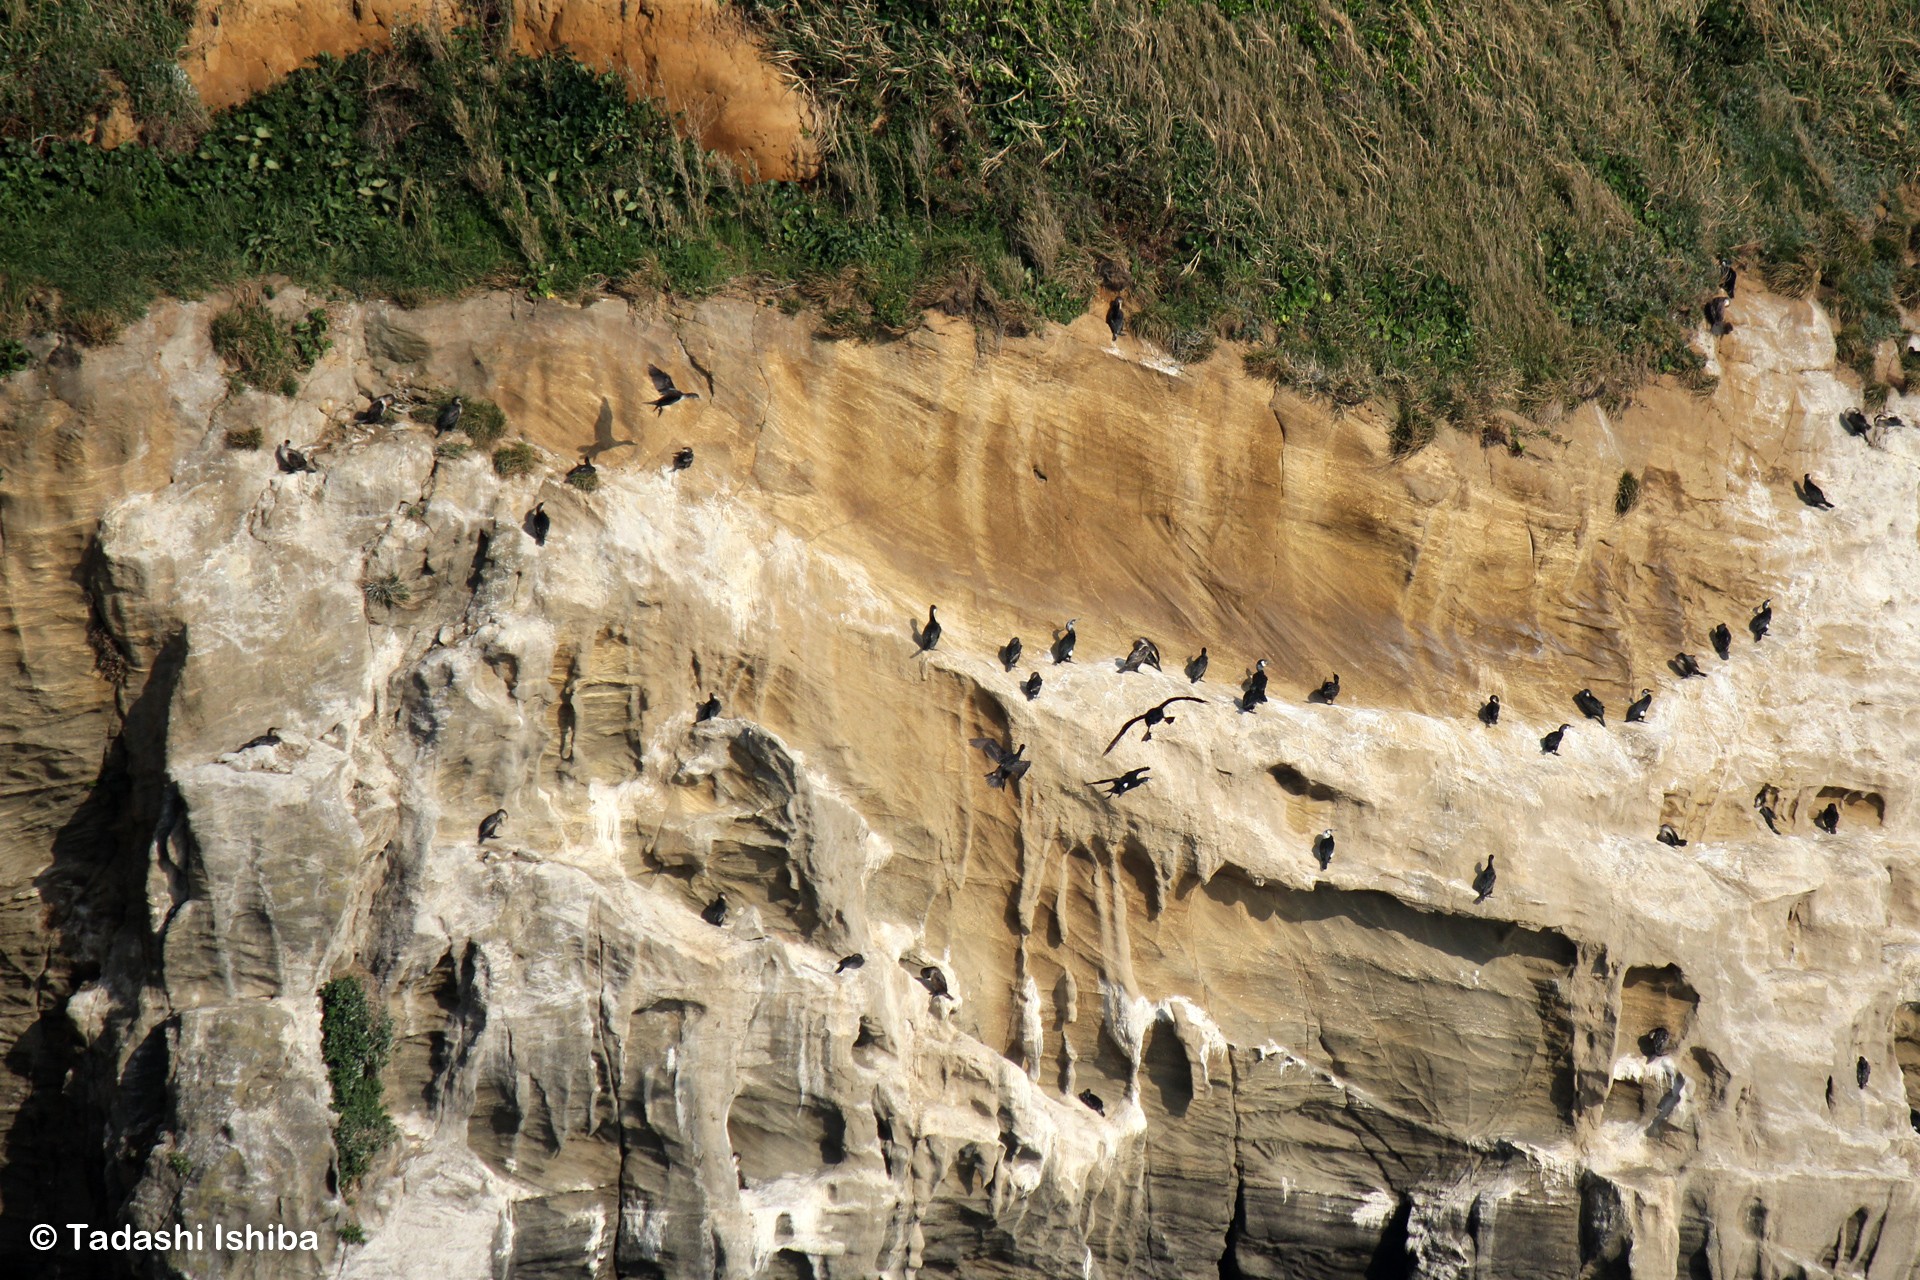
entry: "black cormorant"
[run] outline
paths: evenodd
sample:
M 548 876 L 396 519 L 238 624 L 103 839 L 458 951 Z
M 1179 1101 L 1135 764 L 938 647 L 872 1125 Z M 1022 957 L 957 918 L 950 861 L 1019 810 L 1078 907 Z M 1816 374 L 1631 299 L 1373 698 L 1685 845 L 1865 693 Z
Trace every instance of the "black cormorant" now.
M 275 450 L 275 459 L 280 471 L 289 474 L 312 471 L 314 467 L 306 456 L 292 446 L 289 438 Z
M 1816 827 L 1830 834 L 1836 834 L 1839 817 L 1839 811 L 1836 803 L 1830 803 L 1814 815 L 1813 822 Z
M 1497 725 L 1501 709 L 1500 701 L 1497 693 L 1489 696 L 1487 702 L 1479 709 L 1478 716 L 1482 723 L 1490 727 Z
M 579 464 L 569 470 L 565 478 L 566 482 L 579 488 L 583 482 L 590 482 L 597 479 L 597 469 L 590 460 L 583 459 Z
M 1490 853 L 1485 867 L 1479 868 L 1473 881 L 1473 887 L 1476 895 L 1475 902 L 1484 902 L 1492 893 L 1496 880 L 1496 874 L 1494 866 L 1494 856 Z
M 1125 330 L 1125 314 L 1119 298 L 1110 301 L 1105 317 L 1112 339 L 1116 343 Z
M 945 997 L 951 995 L 948 983 L 943 971 L 936 965 L 922 966 L 919 977 L 924 986 L 936 997 Z
M 1839 414 L 1840 424 L 1849 435 L 1856 437 L 1865 437 L 1871 429 L 1871 425 L 1863 411 L 1856 409 L 1851 409 Z
M 864 956 L 859 953 L 853 953 L 842 958 L 838 963 L 835 970 L 836 974 L 860 969 L 865 963 Z
M 1150 741 L 1154 727 L 1160 724 L 1174 722 L 1174 716 L 1166 713 L 1165 708 L 1177 702 L 1188 702 L 1203 703 L 1204 699 L 1182 694 L 1168 699 L 1127 720 L 1102 754 L 1109 754 L 1134 724 L 1144 722 L 1146 726 L 1141 742 Z
M 1701 670 L 1695 657 L 1689 653 L 1679 652 L 1675 656 L 1670 665 L 1682 678 L 1703 677 L 1705 673 Z
M 435 420 L 436 433 L 442 434 L 456 429 L 463 412 L 463 399 L 456 395 L 445 404 Z
M 479 841 L 484 842 L 490 840 L 497 836 L 503 827 L 509 816 L 508 812 L 503 808 L 495 811 L 483 819 L 479 827 Z
M 682 391 L 676 387 L 671 377 L 655 365 L 649 364 L 648 373 L 654 387 L 660 394 L 657 398 L 649 402 L 656 410 L 657 414 L 663 413 L 665 408 L 685 400 L 700 398 L 699 393 Z
M 1671 1035 L 1666 1027 L 1657 1025 L 1640 1038 L 1640 1047 L 1643 1054 L 1649 1061 L 1666 1055 L 1672 1047 Z
M 1018 663 L 1022 653 L 1022 642 L 1018 636 L 1013 636 L 999 652 L 999 658 L 1002 662 L 1004 670 L 1010 672 Z
M 1129 654 L 1121 663 L 1120 670 L 1124 672 L 1137 671 L 1142 665 L 1150 665 L 1157 670 L 1161 670 L 1160 657 L 1156 645 L 1142 636 L 1136 639 Z
M 242 752 L 261 747 L 271 748 L 280 745 L 283 740 L 279 734 L 277 727 L 270 727 L 267 732 L 250 740 L 236 750 Z
M 1871 1068 L 1867 1059 L 1863 1056 L 1858 1056 L 1856 1064 L 1856 1076 L 1857 1086 L 1863 1090 L 1867 1088 L 1871 1075 Z
M 1659 828 L 1657 838 L 1661 843 L 1674 847 L 1685 847 L 1689 842 L 1680 836 L 1670 824 L 1662 823 Z
M 942 628 L 935 615 L 935 606 L 930 605 L 928 619 L 924 626 L 917 631 L 915 639 L 920 651 L 924 652 L 934 650 L 942 634 Z
M 1728 627 L 1722 622 L 1716 624 L 1710 634 L 1710 641 L 1714 650 L 1720 659 L 1724 661 L 1730 659 L 1731 633 Z
M 1756 643 L 1760 642 L 1768 632 L 1772 618 L 1771 601 L 1769 597 L 1755 612 L 1748 624 L 1748 628 Z
M 1129 770 L 1119 776 L 1097 780 L 1089 785 L 1097 787 L 1107 784 L 1110 788 L 1107 794 L 1111 797 L 1117 797 L 1150 781 L 1145 775 L 1149 772 L 1151 766 L 1141 766 Z
M 1597 721 L 1604 727 L 1604 704 L 1588 689 L 1582 689 L 1572 698 L 1577 708 L 1588 718 Z
M 1327 829 L 1316 838 L 1313 845 L 1313 852 L 1322 870 L 1327 869 L 1334 853 L 1335 847 L 1335 837 L 1332 829 Z
M 544 502 L 540 502 L 529 514 L 526 525 L 527 531 L 537 544 L 543 547 L 549 533 L 551 524 L 550 516 L 544 512 Z
M 363 424 L 376 424 L 382 421 L 391 405 L 394 397 L 390 394 L 370 398 L 369 407 L 357 416 L 357 421 Z
M 1570 726 L 1564 723 L 1546 735 L 1540 741 L 1543 753 L 1557 755 L 1565 732 Z
M 728 911 L 728 903 L 723 894 L 720 894 L 700 912 L 701 916 L 704 921 L 713 926 L 718 927 L 723 927 Z
M 1042 678 L 1039 671 L 1031 672 L 1028 678 L 1020 687 L 1029 701 L 1036 699 L 1042 687 Z
M 1724 335 L 1730 332 L 1731 326 L 1725 319 L 1725 311 L 1727 299 L 1716 297 L 1707 302 L 1703 309 L 1711 333 L 1716 336 Z
M 1069 662 L 1077 639 L 1075 628 L 1078 619 L 1070 619 L 1063 631 L 1054 640 L 1051 647 L 1051 654 L 1054 664 Z
M 1079 1101 L 1095 1113 L 1104 1117 L 1105 1113 L 1103 1101 L 1098 1094 L 1090 1090 L 1082 1090 L 1077 1096 Z
M 1207 669 L 1209 661 L 1206 647 L 1204 645 L 1199 654 L 1189 659 L 1185 666 L 1184 673 L 1191 683 L 1199 683 L 1203 678 Z
M 1810 474 L 1803 474 L 1803 483 L 1797 490 L 1798 495 L 1805 505 L 1819 509 L 1833 509 L 1834 505 L 1826 496 L 1820 486 L 1812 480 Z
M 694 450 L 690 447 L 682 447 L 675 452 L 672 459 L 672 470 L 677 471 L 683 471 L 691 467 L 694 461 Z
M 1340 691 L 1340 678 L 1337 673 L 1308 695 L 1307 702 L 1330 705 L 1334 703 Z
M 1625 721 L 1630 722 L 1637 722 L 1644 721 L 1651 704 L 1651 690 L 1643 688 L 1639 697 L 1630 703 L 1625 713 Z
M 716 693 L 697 706 L 695 724 L 715 719 L 720 713 L 721 703 Z
M 972 738 L 969 745 L 981 750 L 996 766 L 986 777 L 989 786 L 996 789 L 1005 787 L 1008 783 L 1019 781 L 1032 762 L 1022 758 L 1025 748 L 1023 743 L 1016 749 L 1010 750 L 992 738 Z

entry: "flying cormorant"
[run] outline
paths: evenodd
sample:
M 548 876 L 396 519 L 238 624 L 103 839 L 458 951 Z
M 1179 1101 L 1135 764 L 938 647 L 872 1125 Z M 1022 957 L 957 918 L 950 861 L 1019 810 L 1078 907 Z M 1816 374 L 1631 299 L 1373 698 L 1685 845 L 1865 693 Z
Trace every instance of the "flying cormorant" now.
M 942 628 L 935 615 L 935 606 L 930 605 L 928 619 L 924 626 L 917 631 L 915 639 L 920 651 L 925 652 L 933 650 L 937 645 L 942 634 Z
M 701 916 L 704 921 L 713 926 L 718 927 L 723 927 L 728 911 L 728 903 L 723 894 L 720 894 L 700 912 Z
M 1334 703 L 1340 691 L 1340 678 L 1337 673 L 1308 695 L 1307 702 L 1329 705 Z
M 496 837 L 503 827 L 509 816 L 508 812 L 503 808 L 495 811 L 483 819 L 479 827 L 479 839 L 482 843 Z
M 1570 726 L 1564 723 L 1546 735 L 1540 741 L 1543 753 L 1557 755 L 1565 732 Z
M 1209 661 L 1206 647 L 1204 645 L 1199 654 L 1189 659 L 1185 666 L 1184 673 L 1191 683 L 1199 683 L 1203 678 L 1207 669 Z
M 1478 717 L 1482 723 L 1490 727 L 1497 725 L 1501 709 L 1499 698 L 1497 694 L 1489 695 L 1488 701 L 1478 710 Z
M 1203 699 L 1187 695 L 1182 695 L 1169 698 L 1126 721 L 1103 753 L 1108 755 L 1134 724 L 1144 722 L 1146 726 L 1141 742 L 1150 741 L 1154 727 L 1163 723 L 1173 723 L 1175 718 L 1164 709 L 1176 702 L 1188 702 L 1203 703 Z
M 1578 709 L 1588 718 L 1597 721 L 1603 728 L 1605 724 L 1603 703 L 1588 689 L 1583 689 L 1574 696 L 1573 701 Z
M 1123 333 L 1125 326 L 1125 314 L 1119 298 L 1110 301 L 1105 317 L 1112 339 L 1116 343 Z
M 986 777 L 989 786 L 996 789 L 1005 787 L 1008 783 L 1019 781 L 1032 762 L 1022 758 L 1025 748 L 1023 743 L 1016 749 L 1010 750 L 991 738 L 972 738 L 969 745 L 981 750 L 996 766 Z
M 720 713 L 721 704 L 717 694 L 710 694 L 709 698 L 697 706 L 695 724 L 715 719 Z
M 1836 803 L 1830 803 L 1814 815 L 1813 822 L 1816 827 L 1830 834 L 1836 834 L 1839 817 L 1839 811 Z
M 1162 670 L 1157 646 L 1147 639 L 1143 637 L 1136 639 L 1128 656 L 1122 661 L 1120 669 L 1123 673 L 1137 671 L 1142 665 L 1150 665 L 1157 670 Z
M 672 459 L 672 470 L 677 471 L 683 471 L 691 467 L 694 461 L 694 450 L 690 447 L 682 447 L 675 452 Z
M 1077 638 L 1075 630 L 1077 619 L 1070 619 L 1063 631 L 1056 637 L 1051 646 L 1052 659 L 1055 665 L 1071 661 L 1071 657 Z
M 665 408 L 685 400 L 700 398 L 699 393 L 682 391 L 676 387 L 671 376 L 654 365 L 649 364 L 648 373 L 654 387 L 660 394 L 658 398 L 649 402 L 656 410 L 657 415 L 663 413 Z
M 1335 837 L 1332 829 L 1327 829 L 1316 838 L 1313 845 L 1313 852 L 1322 870 L 1327 869 L 1334 853 L 1335 847 Z
M 1014 635 L 999 652 L 999 659 L 1003 664 L 1004 670 L 1010 672 L 1018 663 L 1022 653 L 1023 646 L 1019 637 Z
M 858 952 L 843 957 L 838 963 L 835 972 L 838 974 L 860 969 L 865 963 L 864 956 Z
M 1662 823 L 1659 828 L 1657 838 L 1661 843 L 1674 847 L 1685 847 L 1689 842 L 1680 836 L 1670 824 Z
M 1710 641 L 1714 650 L 1720 659 L 1724 661 L 1730 659 L 1731 633 L 1728 627 L 1723 622 L 1716 624 L 1710 634 Z
M 1810 474 L 1803 474 L 1803 483 L 1797 490 L 1798 495 L 1805 505 L 1819 509 L 1833 509 L 1834 505 L 1826 496 L 1818 484 L 1812 480 Z
M 463 399 L 456 395 L 449 400 L 437 416 L 435 426 L 436 434 L 442 434 L 456 429 L 463 412 Z
M 1119 776 L 1097 780 L 1088 785 L 1097 786 L 1109 785 L 1108 797 L 1117 797 L 1150 781 L 1145 775 L 1149 772 L 1151 766 L 1141 766 L 1129 770 Z
M 263 747 L 271 748 L 280 745 L 283 741 L 276 727 L 270 727 L 267 732 L 250 740 L 236 750 L 242 752 L 256 748 Z
M 1627 722 L 1637 722 L 1644 721 L 1651 704 L 1651 690 L 1643 688 L 1639 697 L 1628 706 L 1624 717 Z
M 1020 687 L 1029 701 L 1037 699 L 1042 687 L 1042 678 L 1039 671 L 1031 672 L 1028 678 Z
M 1684 652 L 1678 652 L 1670 664 L 1682 678 L 1704 677 L 1704 673 L 1699 666 L 1696 658 L 1691 654 Z
M 1485 867 L 1479 868 L 1473 881 L 1473 887 L 1476 895 L 1475 902 L 1484 902 L 1492 893 L 1496 880 L 1496 874 L 1494 866 L 1494 856 L 1490 853 Z
M 1256 706 L 1267 701 L 1267 691 L 1268 679 L 1265 670 L 1269 661 L 1263 658 L 1257 661 L 1254 671 L 1243 685 L 1242 709 L 1249 712 Z
M 1103 1101 L 1098 1094 L 1090 1090 L 1083 1090 L 1077 1096 L 1079 1101 L 1095 1113 L 1104 1117 L 1105 1113 Z
M 530 513 L 527 520 L 527 530 L 538 546 L 544 546 L 551 527 L 551 518 L 544 510 L 544 502 L 540 502 Z
M 1760 642 L 1768 632 L 1772 618 L 1771 601 L 1769 597 L 1754 613 L 1748 624 L 1748 628 L 1756 643 Z

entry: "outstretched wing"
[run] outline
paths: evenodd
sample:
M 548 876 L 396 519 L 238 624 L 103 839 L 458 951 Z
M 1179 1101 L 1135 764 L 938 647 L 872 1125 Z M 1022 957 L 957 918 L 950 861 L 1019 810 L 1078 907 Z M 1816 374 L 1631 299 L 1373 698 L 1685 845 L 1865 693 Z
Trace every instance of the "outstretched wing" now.
M 1001 744 L 991 738 L 970 738 L 970 745 L 980 750 L 993 762 L 997 765 L 1004 763 L 1008 757 L 1008 752 Z
M 1188 695 L 1182 695 L 1167 699 L 1159 705 L 1159 709 L 1163 711 L 1167 707 L 1177 702 L 1187 702 L 1204 703 L 1206 699 Z
M 1145 720 L 1145 712 L 1126 721 L 1102 755 L 1108 754 L 1126 735 L 1133 725 Z
M 649 376 L 656 390 L 661 393 L 667 393 L 676 389 L 672 377 L 655 365 L 649 364 L 648 369 Z

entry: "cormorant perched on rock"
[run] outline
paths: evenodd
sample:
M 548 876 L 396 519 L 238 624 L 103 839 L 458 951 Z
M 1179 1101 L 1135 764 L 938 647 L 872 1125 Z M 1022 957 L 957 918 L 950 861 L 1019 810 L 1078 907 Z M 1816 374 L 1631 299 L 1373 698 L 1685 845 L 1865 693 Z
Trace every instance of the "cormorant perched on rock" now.
M 293 447 L 289 438 L 275 450 L 275 458 L 280 472 L 290 474 L 313 471 L 314 467 L 305 455 Z
M 936 965 L 922 966 L 919 976 L 922 983 L 935 997 L 946 997 L 950 995 L 949 985 L 943 971 Z
M 1760 642 L 1768 632 L 1772 618 L 1771 601 L 1769 597 L 1754 613 L 1748 624 L 1748 628 L 1756 643 Z
M 1198 683 L 1203 679 L 1209 664 L 1207 649 L 1204 645 L 1199 654 L 1195 657 L 1189 659 L 1185 666 L 1184 673 L 1191 683 Z
M 363 424 L 375 424 L 380 423 L 391 406 L 394 397 L 389 394 L 370 398 L 369 407 L 357 416 L 357 421 Z
M 1157 670 L 1162 670 L 1157 645 L 1143 637 L 1136 639 L 1128 656 L 1121 663 L 1120 670 L 1124 672 L 1137 671 L 1142 665 L 1150 665 Z
M 1109 754 L 1134 724 L 1144 722 L 1146 726 L 1141 742 L 1150 741 L 1154 727 L 1160 724 L 1174 722 L 1175 716 L 1166 713 L 1165 708 L 1177 702 L 1205 702 L 1201 698 L 1185 695 L 1170 698 L 1129 719 L 1114 737 L 1103 754 Z
M 1340 691 L 1340 678 L 1337 673 L 1308 695 L 1307 702 L 1329 705 L 1334 703 Z
M 1315 839 L 1313 847 L 1314 854 L 1322 870 L 1327 869 L 1335 850 L 1335 837 L 1332 829 L 1327 829 Z
M 1671 1050 L 1672 1044 L 1671 1036 L 1666 1026 L 1656 1026 L 1641 1037 L 1639 1045 L 1643 1055 L 1650 1061 L 1666 1055 Z
M 509 816 L 508 812 L 503 808 L 495 811 L 483 819 L 479 827 L 478 837 L 482 843 L 496 837 L 503 827 Z
M 665 408 L 685 400 L 700 398 L 699 393 L 682 391 L 676 387 L 671 377 L 655 365 L 649 364 L 648 373 L 654 387 L 660 394 L 658 398 L 649 402 L 656 410 L 657 415 L 663 413 Z
M 729 905 L 723 894 L 720 894 L 700 912 L 701 916 L 704 921 L 713 926 L 718 927 L 723 927 L 727 914 Z
M 1637 722 L 1644 721 L 1651 704 L 1651 690 L 1643 688 L 1639 697 L 1628 706 L 1624 717 L 1627 722 Z
M 1711 333 L 1717 337 L 1731 332 L 1731 326 L 1725 319 L 1725 311 L 1727 299 L 1716 297 L 1707 302 L 1703 309 Z
M 537 544 L 543 547 L 550 530 L 551 522 L 550 516 L 544 512 L 544 502 L 540 502 L 530 511 L 526 525 L 527 531 Z
M 1095 1113 L 1104 1117 L 1105 1113 L 1103 1101 L 1098 1094 L 1090 1090 L 1082 1090 L 1077 1096 L 1079 1101 Z
M 1839 817 L 1839 811 L 1836 803 L 1830 803 L 1814 815 L 1813 822 L 1816 827 L 1830 834 L 1836 834 Z
M 450 399 L 437 416 L 435 426 L 436 434 L 442 434 L 456 429 L 463 413 L 463 399 L 456 395 Z
M 1111 797 L 1117 797 L 1150 781 L 1145 775 L 1149 772 L 1151 766 L 1142 766 L 1127 771 L 1120 776 L 1097 780 L 1089 785 L 1097 787 L 1109 784 L 1110 790 L 1106 793 Z
M 721 704 L 717 695 L 710 694 L 709 698 L 697 706 L 695 724 L 714 719 L 720 714 Z
M 1777 802 L 1779 792 L 1777 787 L 1770 783 L 1764 783 L 1756 793 L 1753 802 L 1755 808 L 1765 805 L 1769 805 Z
M 1674 847 L 1685 847 L 1689 842 L 1680 836 L 1670 824 L 1662 823 L 1659 828 L 1657 838 L 1661 843 Z
M 1478 710 L 1478 717 L 1482 723 L 1490 727 L 1497 725 L 1501 710 L 1500 700 L 1497 694 L 1489 695 L 1488 701 Z
M 576 487 L 581 487 L 583 482 L 597 481 L 597 469 L 590 460 L 583 459 L 579 464 L 569 470 L 565 477 L 567 483 Z
M 930 605 L 928 619 L 924 626 L 916 630 L 914 638 L 921 652 L 931 651 L 936 647 L 942 634 L 942 628 L 935 615 L 935 606 Z
M 1724 661 L 1730 659 L 1731 635 L 1729 628 L 1723 622 L 1716 624 L 1710 634 L 1710 641 L 1718 657 Z
M 1573 698 L 1575 705 L 1586 717 L 1598 721 L 1604 728 L 1604 704 L 1588 689 L 1582 689 Z
M 1546 735 L 1540 741 L 1543 753 L 1557 755 L 1565 732 L 1570 726 L 1564 723 Z
M 690 447 L 682 447 L 675 452 L 672 459 L 672 470 L 677 471 L 683 471 L 691 467 L 694 461 L 694 450 Z
M 270 727 L 267 732 L 254 738 L 237 748 L 238 753 L 257 748 L 264 747 L 269 748 L 276 747 L 281 744 L 283 740 L 279 734 L 277 727 Z
M 1871 429 L 1871 425 L 1863 411 L 1856 409 L 1851 409 L 1839 414 L 1839 423 L 1849 435 L 1856 437 L 1865 437 Z
M 1496 880 L 1496 874 L 1494 866 L 1494 856 L 1490 853 L 1485 867 L 1479 868 L 1473 881 L 1473 887 L 1476 895 L 1475 902 L 1484 902 L 1492 893 Z
M 1758 812 L 1765 822 L 1771 832 L 1777 835 L 1780 833 L 1777 823 L 1777 816 L 1771 805 L 1763 804 L 1758 807 Z
M 1722 260 L 1719 264 L 1721 268 L 1721 287 L 1730 299 L 1734 298 L 1737 279 L 1737 274 L 1733 264 Z
M 844 973 L 862 968 L 865 962 L 863 954 L 853 953 L 842 958 L 838 963 L 835 970 L 836 974 Z
M 1037 699 L 1042 687 L 1042 678 L 1039 671 L 1031 672 L 1028 678 L 1020 687 L 1029 701 Z
M 1263 658 L 1257 661 L 1254 671 L 1243 685 L 1242 709 L 1247 712 L 1267 700 L 1267 691 L 1268 680 L 1265 670 L 1269 661 Z
M 1803 485 L 1796 487 L 1796 492 L 1805 505 L 1819 509 L 1833 509 L 1834 506 L 1817 483 L 1812 480 L 1810 474 L 1803 474 Z
M 1105 320 L 1113 340 L 1116 344 L 1125 327 L 1125 312 L 1117 297 L 1110 301 L 1106 313 Z
M 1003 665 L 1004 670 L 1010 672 L 1019 662 L 1023 647 L 1019 636 L 1013 636 L 999 652 L 998 656 Z
M 1069 662 L 1077 639 L 1075 629 L 1077 619 L 1070 619 L 1063 631 L 1056 637 L 1051 647 L 1051 654 L 1054 664 Z
M 989 786 L 996 789 L 1005 787 L 1008 783 L 1019 781 L 1030 766 L 1031 762 L 1022 758 L 1025 748 L 1024 743 L 1014 750 L 1010 750 L 991 738 L 972 738 L 970 745 L 980 750 L 995 764 L 995 768 L 986 777 Z
M 1678 652 L 1675 656 L 1670 665 L 1682 678 L 1703 677 L 1705 673 L 1701 670 L 1694 656 L 1685 652 Z
M 1867 1059 L 1863 1056 L 1858 1056 L 1856 1064 L 1856 1076 L 1857 1086 L 1863 1090 L 1867 1088 L 1871 1075 L 1871 1068 Z

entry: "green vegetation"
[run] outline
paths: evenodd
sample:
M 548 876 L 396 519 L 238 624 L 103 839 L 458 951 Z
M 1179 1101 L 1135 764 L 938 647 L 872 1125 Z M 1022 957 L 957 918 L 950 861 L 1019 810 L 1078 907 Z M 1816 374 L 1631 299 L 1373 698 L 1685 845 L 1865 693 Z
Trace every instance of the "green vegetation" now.
M 334 1109 L 339 1117 L 334 1134 L 342 1185 L 351 1184 L 366 1172 L 374 1155 L 398 1135 L 382 1100 L 383 1087 L 378 1077 L 387 1062 L 392 1040 L 391 1019 L 376 1015 L 369 1005 L 364 988 L 356 978 L 340 978 L 326 984 L 319 993 L 322 1004 L 322 1052 L 329 1071 Z
M 331 346 L 326 311 L 316 308 L 292 323 L 281 323 L 258 299 L 244 298 L 212 321 L 210 336 L 215 351 L 237 367 L 230 379 L 236 387 L 247 386 L 292 397 L 299 389 L 298 375 L 309 371 L 316 360 Z
M 1819 297 L 1837 316 L 1844 357 L 1866 377 L 1904 302 L 1920 304 L 1919 213 L 1897 189 L 1920 171 L 1920 85 L 1910 11 L 1895 0 L 1651 0 L 1638 6 L 1392 0 L 736 0 L 821 106 L 822 175 L 804 184 L 754 182 L 681 139 L 652 104 L 628 102 L 622 82 L 559 57 L 514 57 L 481 29 L 403 34 L 393 51 L 322 60 L 205 127 L 155 81 L 122 80 L 148 135 L 177 143 L 102 151 L 43 138 L 100 109 L 92 90 L 54 90 L 56 66 L 140 67 L 125 51 L 174 40 L 184 4 L 154 0 L 51 0 L 1 39 L 0 226 L 0 335 L 53 326 L 98 342 L 160 292 L 188 294 L 265 271 L 413 302 L 483 284 L 517 284 L 539 293 L 701 291 L 747 276 L 816 314 L 822 336 L 882 339 L 908 330 L 926 305 L 973 318 L 987 338 L 1077 316 L 1097 288 L 1124 289 L 1131 329 L 1191 361 L 1227 337 L 1249 346 L 1248 369 L 1346 405 L 1381 396 L 1396 406 L 1395 448 L 1414 449 L 1446 425 L 1517 444 L 1491 424 L 1496 407 L 1544 419 L 1590 396 L 1615 405 L 1654 372 L 1708 385 L 1686 340 L 1727 256 L 1777 289 Z M 147 19 L 62 36 L 55 16 L 97 11 Z
M 364 1228 L 357 1223 L 349 1222 L 339 1226 L 337 1233 L 342 1241 L 349 1244 L 364 1244 L 367 1238 Z
M 1625 516 L 1636 504 L 1640 493 L 1640 480 L 1631 470 L 1622 472 L 1617 485 L 1614 503 L 1616 515 Z
M 0 382 L 31 365 L 31 354 L 23 343 L 14 338 L 0 338 Z
M 225 434 L 225 447 L 231 450 L 248 451 L 258 450 L 263 444 L 263 429 L 257 426 L 240 429 L 230 429 Z
M 566 477 L 567 484 L 582 492 L 591 493 L 597 491 L 600 481 L 597 470 L 585 471 L 576 469 L 569 471 Z
M 471 451 L 471 445 L 464 441 L 456 440 L 446 440 L 435 445 L 435 457 L 452 460 L 456 460 L 465 456 Z
M 174 1151 L 167 1156 L 167 1163 L 172 1172 L 181 1177 L 188 1176 L 192 1170 L 192 1162 L 184 1152 Z
M 33 0 L 6 5 L 0 27 L 0 136 L 78 135 L 92 126 L 119 100 L 135 123 L 160 136 L 190 128 L 200 119 L 197 98 L 174 62 L 188 36 L 197 5 L 191 0 Z
M 466 434 L 474 445 L 484 448 L 492 445 L 504 435 L 507 423 L 504 412 L 491 400 L 478 396 L 463 396 L 458 429 Z M 428 396 L 411 410 L 409 416 L 415 422 L 434 424 L 451 399 L 450 395 Z
M 369 604 L 384 608 L 391 608 L 405 605 L 411 601 L 411 588 L 395 573 L 388 573 L 367 579 L 363 586 L 363 592 Z
M 494 451 L 492 458 L 494 469 L 501 478 L 508 479 L 531 474 L 537 469 L 538 455 L 532 446 L 522 441 L 505 445 Z

